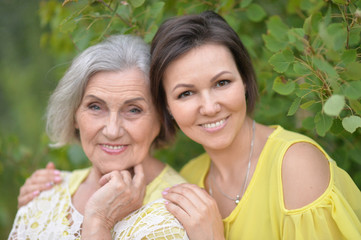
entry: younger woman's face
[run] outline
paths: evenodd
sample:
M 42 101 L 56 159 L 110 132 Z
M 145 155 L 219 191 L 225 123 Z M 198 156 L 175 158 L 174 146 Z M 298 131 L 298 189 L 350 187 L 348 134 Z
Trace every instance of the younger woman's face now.
M 171 63 L 166 70 L 164 76 L 164 88 L 166 93 L 169 110 L 180 128 L 188 137 L 204 146 L 206 150 L 218 150 L 226 148 L 233 144 L 239 133 L 246 116 L 245 86 L 240 75 L 232 55 L 226 46 L 218 44 L 213 44 L 209 43 L 193 49 L 180 57 Z

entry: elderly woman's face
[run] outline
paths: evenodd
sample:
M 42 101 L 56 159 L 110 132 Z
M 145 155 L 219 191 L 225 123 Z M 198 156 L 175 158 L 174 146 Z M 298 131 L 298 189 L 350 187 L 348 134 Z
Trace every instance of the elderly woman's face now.
M 149 87 L 142 72 L 135 68 L 130 70 L 115 72 L 101 72 L 97 73 L 91 77 L 86 88 L 80 105 L 76 112 L 75 127 L 79 130 L 81 143 L 85 153 L 94 166 L 102 174 L 115 170 L 121 170 L 129 168 L 141 162 L 145 159 L 149 157 L 149 149 L 153 141 L 158 134 L 160 129 L 160 124 L 150 96 Z

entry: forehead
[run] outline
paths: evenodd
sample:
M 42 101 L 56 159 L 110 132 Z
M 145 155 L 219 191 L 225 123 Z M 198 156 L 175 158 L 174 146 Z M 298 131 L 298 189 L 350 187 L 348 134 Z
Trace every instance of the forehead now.
M 131 68 L 133 69 L 129 69 L 121 71 L 104 71 L 98 72 L 91 76 L 89 80 L 85 89 L 85 93 L 95 91 L 99 92 L 105 91 L 110 93 L 114 93 L 121 92 L 122 94 L 134 92 L 139 92 L 145 95 L 149 95 L 149 86 L 147 78 L 145 74 L 140 70 L 136 68 Z
M 177 74 L 175 75 L 180 76 L 179 74 L 193 75 L 201 72 L 205 72 L 211 74 L 212 72 L 216 72 L 224 70 L 230 70 L 234 71 L 237 70 L 236 64 L 234 60 L 233 56 L 230 51 L 225 45 L 214 43 L 207 43 L 200 46 L 194 48 L 177 58 L 169 64 L 165 71 L 164 76 L 166 80 L 170 75 Z

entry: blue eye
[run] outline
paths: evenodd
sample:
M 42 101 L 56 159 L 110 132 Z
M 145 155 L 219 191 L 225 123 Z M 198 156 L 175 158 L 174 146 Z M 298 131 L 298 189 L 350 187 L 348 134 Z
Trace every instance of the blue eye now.
M 222 87 L 229 84 L 230 82 L 230 80 L 221 80 L 216 83 L 216 87 Z
M 192 95 L 194 94 L 190 91 L 184 91 L 186 92 L 182 92 L 178 97 L 178 99 L 187 97 Z
M 100 110 L 100 106 L 99 106 L 95 104 L 91 104 L 91 106 L 90 104 L 88 108 L 92 110 Z
M 142 112 L 143 111 L 139 108 L 136 107 L 132 108 L 128 111 L 134 114 L 138 114 Z

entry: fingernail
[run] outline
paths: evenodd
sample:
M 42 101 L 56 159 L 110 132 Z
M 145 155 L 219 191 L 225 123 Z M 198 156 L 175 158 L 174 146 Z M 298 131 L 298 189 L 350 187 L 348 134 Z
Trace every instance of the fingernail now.
M 37 190 L 33 192 L 33 196 L 37 196 L 40 192 L 41 191 Z
M 162 194 L 165 195 L 169 192 L 166 191 L 163 191 Z
M 56 175 L 60 175 L 61 172 L 59 170 L 55 170 L 52 172 Z
M 60 182 L 61 181 L 61 177 L 59 176 L 55 176 L 54 178 L 54 182 Z
M 54 185 L 54 183 L 52 182 L 48 182 L 47 184 L 46 182 L 46 187 L 50 187 Z
M 168 203 L 169 205 L 169 201 L 168 201 L 163 202 L 167 205 Z
M 171 188 L 168 187 L 163 190 L 166 191 L 167 191 Z

